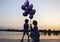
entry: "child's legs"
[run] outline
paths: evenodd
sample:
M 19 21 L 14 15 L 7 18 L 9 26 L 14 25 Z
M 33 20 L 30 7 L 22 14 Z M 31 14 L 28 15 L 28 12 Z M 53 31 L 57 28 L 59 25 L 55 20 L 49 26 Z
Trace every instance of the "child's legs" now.
M 24 31 L 22 39 L 24 38 L 24 36 L 26 33 Z
M 29 32 L 27 32 L 28 40 L 29 38 Z

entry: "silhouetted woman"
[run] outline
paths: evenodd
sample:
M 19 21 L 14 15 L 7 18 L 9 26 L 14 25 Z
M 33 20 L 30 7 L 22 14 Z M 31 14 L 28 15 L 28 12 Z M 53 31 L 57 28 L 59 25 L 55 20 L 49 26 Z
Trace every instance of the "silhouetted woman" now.
M 34 27 L 32 29 L 32 24 L 30 28 L 31 28 L 31 32 L 30 36 L 33 40 L 33 42 L 39 42 L 39 37 L 40 37 L 37 25 L 37 21 L 35 19 L 33 22 Z

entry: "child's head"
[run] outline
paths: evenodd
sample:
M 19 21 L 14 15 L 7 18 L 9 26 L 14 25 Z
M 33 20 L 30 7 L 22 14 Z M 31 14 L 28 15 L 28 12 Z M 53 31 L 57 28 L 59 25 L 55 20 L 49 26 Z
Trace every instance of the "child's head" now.
M 30 21 L 27 19 L 25 19 L 25 23 L 28 23 Z
M 37 26 L 37 21 L 35 20 L 33 20 L 33 25 L 36 26 Z

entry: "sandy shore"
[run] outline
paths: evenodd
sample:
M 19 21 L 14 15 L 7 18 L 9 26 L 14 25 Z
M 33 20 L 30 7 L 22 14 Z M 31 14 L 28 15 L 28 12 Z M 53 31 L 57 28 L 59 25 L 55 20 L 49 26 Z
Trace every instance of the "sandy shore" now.
M 60 39 L 41 39 L 40 42 L 60 42 Z M 17 40 L 12 39 L 14 40 L 4 39 L 0 39 L 0 42 L 21 42 L 21 40 L 15 39 Z M 28 42 L 28 40 L 24 40 L 24 42 Z M 31 40 L 29 41 L 31 42 Z

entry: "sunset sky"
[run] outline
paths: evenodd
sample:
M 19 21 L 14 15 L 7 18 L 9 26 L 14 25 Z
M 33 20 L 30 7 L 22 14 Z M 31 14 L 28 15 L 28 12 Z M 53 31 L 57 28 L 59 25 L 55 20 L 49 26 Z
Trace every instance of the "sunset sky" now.
M 38 25 L 39 29 L 52 29 L 59 30 L 60 28 L 60 0 L 29 0 L 30 4 L 32 3 L 33 4 L 33 8 L 36 9 L 36 12 L 33 19 L 31 20 L 37 20 L 38 21 Z M 26 0 L 0 0 L 0 27 L 9 27 L 19 28 L 23 28 L 24 21 L 27 17 L 29 20 L 29 16 L 25 17 L 21 14 L 24 12 L 21 8 L 21 5 L 23 5 L 25 1 Z M 4 28 L 4 29 L 5 29 L 6 28 Z

